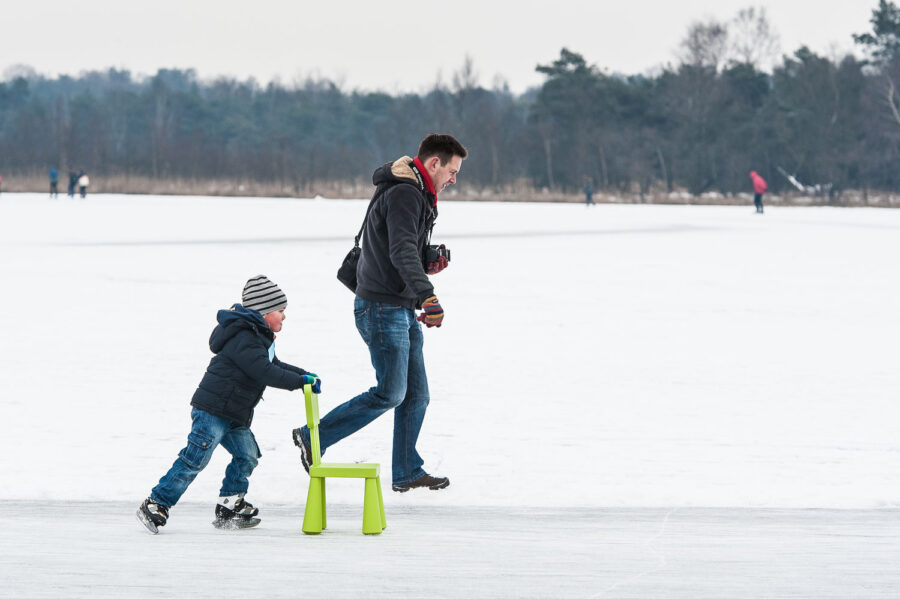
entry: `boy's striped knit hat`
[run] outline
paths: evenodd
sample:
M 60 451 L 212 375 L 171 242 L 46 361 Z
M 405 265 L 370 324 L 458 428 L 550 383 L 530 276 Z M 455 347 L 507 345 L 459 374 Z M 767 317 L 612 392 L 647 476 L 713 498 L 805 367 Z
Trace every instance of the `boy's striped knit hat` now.
M 242 299 L 242 304 L 244 308 L 255 310 L 264 314 L 286 308 L 287 304 L 286 296 L 278 286 L 264 275 L 258 275 L 248 280 L 243 290 Z

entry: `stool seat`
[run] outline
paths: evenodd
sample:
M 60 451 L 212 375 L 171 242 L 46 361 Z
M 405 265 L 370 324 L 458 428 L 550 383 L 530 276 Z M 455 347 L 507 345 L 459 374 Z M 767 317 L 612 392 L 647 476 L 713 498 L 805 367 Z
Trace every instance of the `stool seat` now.
M 380 475 L 380 465 L 375 463 L 324 463 L 318 466 L 314 465 L 310 467 L 309 473 L 311 477 L 360 478 L 378 478 Z

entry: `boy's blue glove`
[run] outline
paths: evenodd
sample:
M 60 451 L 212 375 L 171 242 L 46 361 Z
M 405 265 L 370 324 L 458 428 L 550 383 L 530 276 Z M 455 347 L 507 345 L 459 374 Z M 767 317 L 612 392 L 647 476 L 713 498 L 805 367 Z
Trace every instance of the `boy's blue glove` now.
M 320 394 L 321 392 L 321 379 L 314 373 L 309 373 L 301 375 L 302 381 L 302 385 L 304 386 L 308 384 L 312 385 L 312 389 L 313 393 Z

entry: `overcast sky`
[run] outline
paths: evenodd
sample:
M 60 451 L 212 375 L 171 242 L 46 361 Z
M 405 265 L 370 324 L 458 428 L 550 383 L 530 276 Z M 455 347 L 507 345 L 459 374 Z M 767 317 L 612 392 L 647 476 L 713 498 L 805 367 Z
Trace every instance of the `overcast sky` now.
M 780 37 L 782 53 L 791 53 L 803 44 L 823 55 L 854 50 L 851 34 L 870 31 L 870 19 L 878 0 L 771 0 L 762 3 L 744 0 L 684 0 L 554 1 L 460 0 L 445 2 L 306 1 L 296 0 L 156 0 L 150 3 L 131 0 L 20 0 L 5 2 L 0 15 L 0 73 L 10 74 L 9 66 L 25 64 L 48 76 L 115 67 L 146 75 L 160 68 L 194 68 L 203 80 L 225 75 L 243 79 L 252 76 L 264 84 L 275 78 L 286 84 L 312 76 L 335 80 L 345 89 L 423 92 L 441 78 L 447 83 L 470 55 L 481 84 L 491 88 L 499 75 L 516 93 L 543 81 L 533 68 L 553 61 L 565 46 L 608 72 L 639 74 L 673 61 L 691 22 L 713 18 L 727 21 L 745 6 L 763 6 Z

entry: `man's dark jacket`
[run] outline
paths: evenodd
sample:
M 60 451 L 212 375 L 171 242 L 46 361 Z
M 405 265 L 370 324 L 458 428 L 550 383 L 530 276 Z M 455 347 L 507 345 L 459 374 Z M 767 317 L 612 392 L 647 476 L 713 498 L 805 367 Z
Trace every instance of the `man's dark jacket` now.
M 244 426 L 249 426 L 252 420 L 253 412 L 267 386 L 290 390 L 302 387 L 302 376 L 308 371 L 280 361 L 273 355 L 270 362 L 269 349 L 274 341 L 274 334 L 259 312 L 245 308 L 239 304 L 234 304 L 230 310 L 219 310 L 217 316 L 218 324 L 211 334 L 209 343 L 211 351 L 216 354 L 211 360 L 195 394 L 190 402 L 192 406 Z
M 398 305 L 411 309 L 419 308 L 424 300 L 434 294 L 434 288 L 425 272 L 423 262 L 424 248 L 437 215 L 435 196 L 427 191 L 421 174 L 415 172 L 412 158 L 404 157 L 377 169 L 373 175 L 373 182 L 377 187 L 365 228 L 360 259 L 357 266 L 357 295 L 364 299 Z

